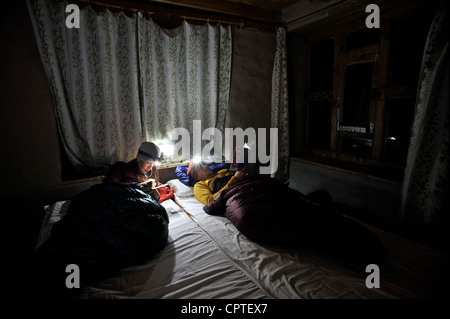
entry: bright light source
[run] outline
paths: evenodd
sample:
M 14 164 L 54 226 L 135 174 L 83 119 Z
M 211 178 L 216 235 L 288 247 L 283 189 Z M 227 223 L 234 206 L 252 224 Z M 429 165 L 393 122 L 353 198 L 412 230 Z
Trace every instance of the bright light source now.
M 174 146 L 170 141 L 164 140 L 159 140 L 157 141 L 156 142 L 157 146 L 159 147 L 161 152 L 164 156 L 164 159 L 169 160 L 173 157 L 174 151 Z
M 201 156 L 194 156 L 193 161 L 193 163 L 200 163 L 202 160 Z

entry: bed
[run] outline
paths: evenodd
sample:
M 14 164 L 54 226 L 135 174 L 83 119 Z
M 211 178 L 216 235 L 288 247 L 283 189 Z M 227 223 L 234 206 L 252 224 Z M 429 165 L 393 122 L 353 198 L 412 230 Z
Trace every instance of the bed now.
M 191 186 L 186 186 L 177 179 L 172 179 L 166 183 L 174 190 L 174 197 L 161 203 L 170 216 L 168 242 L 164 249 L 142 264 L 123 269 L 116 275 L 81 290 L 76 298 L 87 299 L 135 298 L 156 299 L 338 299 L 448 298 L 444 278 L 449 264 L 447 255 L 430 247 L 420 244 L 366 224 L 382 241 L 389 250 L 389 258 L 379 266 L 379 288 L 368 288 L 367 280 L 374 273 L 370 272 L 365 273 L 357 272 L 336 260 L 312 249 L 262 244 L 252 241 L 239 232 L 233 224 L 224 216 L 214 216 L 206 214 L 201 203 L 196 200 Z M 37 246 L 43 244 L 49 237 L 53 225 L 64 216 L 70 204 L 70 200 L 56 202 L 46 208 L 46 213 L 38 240 Z

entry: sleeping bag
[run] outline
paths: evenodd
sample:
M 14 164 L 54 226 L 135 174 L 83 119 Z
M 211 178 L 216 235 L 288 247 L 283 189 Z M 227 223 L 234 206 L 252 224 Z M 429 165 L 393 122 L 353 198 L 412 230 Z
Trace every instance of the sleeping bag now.
M 236 227 L 242 234 L 252 240 L 263 243 L 282 245 L 297 245 L 317 248 L 353 265 L 362 266 L 379 262 L 386 257 L 386 250 L 376 235 L 363 225 L 333 210 L 330 206 L 324 205 L 311 201 L 308 197 L 273 178 L 260 176 L 248 178 L 223 191 L 208 205 L 203 207 L 206 213 L 213 215 L 225 215 Z
M 187 174 L 188 168 L 188 166 L 177 166 L 174 173 L 180 181 L 184 184 L 188 186 L 194 186 L 197 182 L 197 181 Z M 208 165 L 210 169 L 211 169 L 215 172 L 217 172 L 221 170 L 229 167 L 231 165 L 228 163 L 210 163 L 206 165 Z
M 144 262 L 162 250 L 167 245 L 169 220 L 165 209 L 152 197 L 138 189 L 120 186 L 100 184 L 76 195 L 71 201 L 65 216 L 53 226 L 51 237 L 36 250 L 32 258 L 15 271 L 15 276 L 9 279 L 12 293 L 37 297 L 71 297 L 78 289 L 69 289 L 66 285 L 66 278 L 70 275 L 66 271 L 66 267 L 71 264 L 78 265 L 80 274 L 80 289 L 116 274 L 122 269 Z

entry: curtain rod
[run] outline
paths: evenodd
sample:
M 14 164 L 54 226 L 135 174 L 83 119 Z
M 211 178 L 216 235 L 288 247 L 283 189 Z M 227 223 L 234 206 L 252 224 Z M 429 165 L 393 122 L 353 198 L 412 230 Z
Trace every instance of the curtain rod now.
M 326 17 L 328 17 L 328 11 L 331 10 L 341 7 L 341 6 L 354 1 L 352 0 L 345 0 L 331 5 L 329 7 L 325 7 L 316 11 L 303 16 L 295 19 L 287 23 L 286 22 L 288 29 L 293 27 L 292 26 L 292 25 L 296 26 L 295 25 L 304 21 L 318 16 L 318 19 L 321 19 L 320 15 L 326 13 Z
M 105 7 L 106 9 L 113 8 L 122 10 L 127 9 L 132 11 L 135 13 L 139 11 L 145 13 L 149 15 L 153 15 L 158 14 L 158 12 L 152 11 L 147 10 L 143 8 L 137 8 L 126 5 L 111 4 L 104 1 L 99 0 L 77 0 L 86 4 L 91 6 L 91 4 Z M 174 16 L 180 17 L 184 20 L 192 20 L 203 21 L 209 23 L 209 22 L 222 24 L 238 25 L 243 28 L 244 23 L 241 19 L 241 22 L 236 22 L 223 19 L 216 19 L 196 17 L 186 15 L 176 14 L 172 14 Z M 169 17 L 171 14 L 169 13 Z

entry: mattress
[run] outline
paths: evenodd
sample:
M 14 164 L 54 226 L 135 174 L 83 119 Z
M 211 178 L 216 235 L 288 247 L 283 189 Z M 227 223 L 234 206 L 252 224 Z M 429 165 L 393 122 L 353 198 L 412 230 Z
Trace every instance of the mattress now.
M 447 255 L 435 249 L 409 240 L 374 227 L 366 225 L 379 236 L 389 251 L 389 258 L 379 268 L 379 288 L 371 288 L 367 281 L 372 276 L 371 272 L 363 273 L 316 251 L 302 247 L 291 247 L 259 244 L 250 240 L 240 233 L 230 221 L 224 217 L 207 215 L 203 210 L 203 205 L 194 198 L 193 189 L 174 179 L 167 184 L 174 189 L 174 198 L 163 202 L 170 219 L 168 244 L 162 251 L 143 264 L 124 269 L 115 276 L 80 291 L 79 298 L 92 298 L 199 299 L 350 299 L 448 298 L 443 278 L 449 263 Z M 51 228 L 55 222 L 64 216 L 70 201 L 60 201 L 46 208 L 46 213 L 37 245 L 42 244 L 50 235 Z M 171 213 L 171 211 L 181 207 L 182 211 Z

